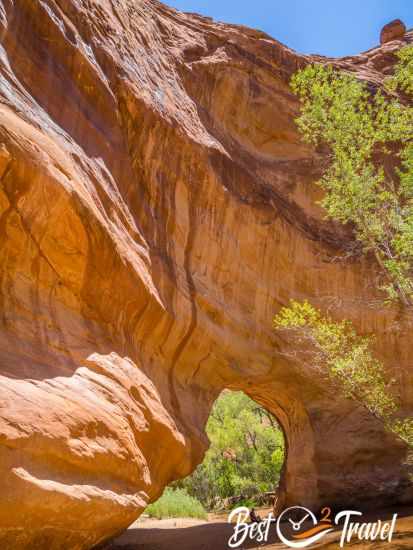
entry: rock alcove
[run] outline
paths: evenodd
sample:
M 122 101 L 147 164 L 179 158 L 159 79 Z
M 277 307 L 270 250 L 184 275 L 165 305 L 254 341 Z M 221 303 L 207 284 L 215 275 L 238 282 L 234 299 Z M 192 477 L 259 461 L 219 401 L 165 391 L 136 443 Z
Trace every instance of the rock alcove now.
M 327 223 L 316 203 L 319 194 L 314 184 L 327 160 L 324 154 L 302 144 L 294 122 L 299 107 L 287 84 L 292 74 L 307 63 L 332 61 L 321 57 L 300 56 L 263 33 L 177 12 L 153 0 L 1 0 L 0 111 L 0 266 L 1 448 L 0 541 L 3 548 L 90 548 L 126 528 L 171 480 L 188 475 L 202 459 L 207 444 L 204 429 L 212 403 L 223 388 L 242 390 L 273 413 L 283 427 L 289 451 L 282 482 L 284 504 L 343 506 L 352 503 L 365 507 L 413 501 L 406 448 L 357 405 L 332 392 L 304 363 L 285 354 L 287 344 L 272 331 L 272 317 L 291 298 L 306 298 L 335 317 L 351 319 L 361 332 L 377 334 L 377 354 L 397 381 L 405 413 L 412 409 L 411 319 L 394 308 L 383 309 L 374 284 L 375 265 L 366 258 L 336 261 L 353 243 L 347 229 Z M 360 55 L 332 62 L 378 87 L 395 62 L 394 51 L 413 39 L 411 33 Z

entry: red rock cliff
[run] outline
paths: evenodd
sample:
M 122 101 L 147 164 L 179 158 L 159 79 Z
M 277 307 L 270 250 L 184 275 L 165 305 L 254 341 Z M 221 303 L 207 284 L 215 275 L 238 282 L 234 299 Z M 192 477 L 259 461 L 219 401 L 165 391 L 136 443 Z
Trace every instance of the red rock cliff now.
M 346 399 L 297 359 L 285 355 L 286 343 L 272 332 L 272 317 L 291 298 L 307 300 L 338 318 L 350 318 L 363 333 L 377 333 L 377 353 L 396 380 L 406 413 L 412 408 L 411 319 L 394 309 L 384 309 L 374 288 L 375 265 L 367 259 L 337 260 L 352 244 L 351 232 L 326 222 L 315 201 L 319 195 L 314 183 L 327 160 L 301 143 L 294 121 L 299 107 L 287 84 L 293 72 L 312 60 L 327 61 L 298 55 L 261 32 L 176 12 L 153 0 L 0 0 L 1 43 L 0 58 L 0 287 L 1 445 L 0 540 L 2 548 L 84 549 L 93 546 L 128 526 L 169 481 L 189 474 L 202 459 L 207 443 L 204 428 L 212 403 L 223 388 L 241 389 L 276 414 L 285 432 L 289 450 L 282 484 L 286 503 L 309 505 L 380 505 L 413 501 L 406 448 L 362 409 Z M 395 40 L 362 55 L 335 61 L 377 87 L 395 62 L 393 53 L 403 42 Z

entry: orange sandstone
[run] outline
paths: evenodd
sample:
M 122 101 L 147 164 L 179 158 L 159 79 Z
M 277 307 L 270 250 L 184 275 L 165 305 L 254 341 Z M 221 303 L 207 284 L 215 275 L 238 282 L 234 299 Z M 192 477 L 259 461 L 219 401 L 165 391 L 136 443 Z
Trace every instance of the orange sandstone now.
M 327 163 L 326 152 L 303 145 L 294 122 L 299 106 L 288 85 L 292 73 L 309 62 L 330 60 L 299 55 L 261 32 L 176 12 L 153 0 L 0 0 L 1 49 L 0 54 L 0 359 L 0 435 L 0 542 L 2 548 L 87 549 L 122 531 L 170 481 L 189 474 L 202 459 L 208 444 L 204 429 L 212 403 L 223 388 L 241 389 L 276 415 L 285 431 L 288 454 L 282 481 L 283 502 L 290 504 L 368 507 L 413 501 L 411 473 L 404 444 L 384 431 L 382 425 L 309 368 L 272 329 L 272 316 L 291 298 L 309 300 L 338 319 L 350 318 L 362 333 L 377 333 L 377 354 L 396 380 L 405 413 L 412 413 L 412 318 L 396 308 L 384 308 L 375 287 L 376 266 L 368 257 L 343 258 L 354 243 L 350 230 L 325 221 L 316 201 L 320 193 L 313 184 Z M 357 56 L 333 61 L 377 87 L 395 63 L 394 42 Z M 402 43 L 413 40 L 407 32 Z

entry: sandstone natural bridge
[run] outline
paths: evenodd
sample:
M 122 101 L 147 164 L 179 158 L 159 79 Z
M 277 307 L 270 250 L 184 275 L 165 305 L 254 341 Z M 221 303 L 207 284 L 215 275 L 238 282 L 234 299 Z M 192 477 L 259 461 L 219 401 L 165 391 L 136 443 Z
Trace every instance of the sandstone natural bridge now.
M 375 287 L 375 263 L 355 253 L 351 229 L 328 223 L 316 202 L 321 195 L 314 184 L 328 161 L 325 149 L 315 151 L 302 144 L 294 122 L 299 106 L 288 85 L 292 73 L 309 62 L 329 60 L 298 55 L 262 32 L 175 12 L 155 0 L 0 0 L 1 48 L 0 116 L 1 430 L 0 547 L 7 549 L 87 549 L 123 530 L 173 480 L 188 475 L 202 459 L 208 444 L 204 429 L 212 404 L 223 388 L 240 389 L 277 415 L 287 440 L 287 458 L 282 483 L 285 504 L 382 506 L 413 501 L 413 485 L 406 446 L 383 430 L 382 424 L 315 373 L 272 328 L 272 316 L 292 298 L 307 299 L 337 319 L 350 318 L 361 332 L 378 334 L 375 351 L 395 381 L 406 414 L 412 412 L 412 319 L 397 308 L 385 308 Z M 413 38 L 408 32 L 403 41 L 394 41 L 359 56 L 334 61 L 377 87 L 395 63 L 394 51 Z

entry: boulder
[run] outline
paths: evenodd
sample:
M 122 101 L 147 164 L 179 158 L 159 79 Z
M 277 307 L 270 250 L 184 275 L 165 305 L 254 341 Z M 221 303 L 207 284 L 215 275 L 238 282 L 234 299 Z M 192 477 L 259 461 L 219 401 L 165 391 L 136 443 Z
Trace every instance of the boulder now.
M 243 390 L 277 417 L 287 439 L 287 456 L 278 497 L 285 505 L 374 507 L 413 501 L 408 449 L 360 406 L 349 400 L 298 357 L 272 327 L 273 316 L 292 298 L 305 298 L 337 319 L 351 319 L 362 334 L 377 334 L 375 352 L 397 384 L 405 414 L 411 414 L 413 401 L 412 318 L 395 307 L 384 307 L 375 284 L 377 269 L 373 259 L 346 254 L 355 247 L 351 230 L 327 221 L 317 202 L 320 190 L 314 185 L 326 165 L 327 157 L 302 142 L 295 123 L 300 105 L 288 86 L 293 72 L 310 62 L 333 60 L 299 55 L 263 33 L 178 12 L 154 0 L 0 0 L 1 51 L 0 62 L 0 451 L 0 547 L 10 549 L 86 549 L 106 541 L 131 524 L 171 481 L 188 475 L 201 462 L 208 445 L 204 429 L 215 399 L 224 388 Z M 333 62 L 378 87 L 395 59 L 378 47 L 360 56 Z
M 380 36 L 380 43 L 385 44 L 391 41 L 396 40 L 401 40 L 404 36 L 406 32 L 406 27 L 404 23 L 399 19 L 395 19 L 384 26 L 381 31 Z

